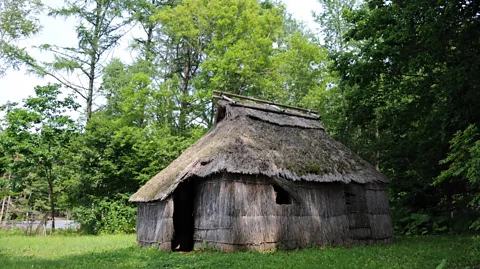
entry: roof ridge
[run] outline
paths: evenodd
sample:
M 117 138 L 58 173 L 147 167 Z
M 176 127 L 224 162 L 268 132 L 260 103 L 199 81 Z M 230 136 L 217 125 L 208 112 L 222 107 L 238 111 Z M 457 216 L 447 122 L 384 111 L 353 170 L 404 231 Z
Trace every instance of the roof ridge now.
M 225 100 L 234 103 L 241 102 L 245 104 L 246 102 L 241 101 L 232 99 L 233 98 L 241 99 L 251 101 L 260 104 L 266 105 L 282 112 L 294 111 L 302 115 L 307 115 L 313 118 L 320 120 L 322 118 L 318 114 L 318 112 L 314 110 L 297 107 L 278 103 L 266 100 L 264 100 L 242 95 L 229 93 L 226 92 L 213 90 L 212 92 L 217 95 L 213 95 L 212 98 L 213 99 Z M 254 106 L 249 108 L 255 108 Z M 297 116 L 296 114 L 291 116 Z
M 318 116 L 309 115 L 304 113 L 302 113 L 295 111 L 279 109 L 273 109 L 265 106 L 253 104 L 251 104 L 239 101 L 235 101 L 237 102 L 229 102 L 228 104 L 232 106 L 248 108 L 262 111 L 274 113 L 278 114 L 282 114 L 290 116 L 298 117 L 313 120 L 319 120 L 322 119 Z

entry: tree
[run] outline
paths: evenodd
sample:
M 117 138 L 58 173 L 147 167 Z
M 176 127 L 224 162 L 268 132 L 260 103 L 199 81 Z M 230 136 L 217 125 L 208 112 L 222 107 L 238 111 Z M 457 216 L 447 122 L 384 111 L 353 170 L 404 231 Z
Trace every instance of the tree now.
M 38 0 L 5 0 L 0 3 L 0 77 L 3 76 L 9 67 L 13 67 L 14 69 L 18 69 L 24 61 L 31 61 L 33 60 L 26 52 L 24 48 L 20 48 L 17 43 L 21 39 L 33 36 L 41 30 L 41 26 L 39 25 L 38 16 L 42 10 L 42 3 Z
M 344 36 L 350 29 L 353 25 L 348 22 L 344 13 L 347 13 L 355 9 L 359 6 L 359 0 L 318 0 L 322 7 L 322 9 L 318 13 L 314 12 L 315 21 L 320 25 L 320 32 L 324 39 L 325 45 L 331 53 L 341 53 L 346 50 L 349 44 L 348 43 Z
M 158 31 L 160 27 L 160 23 L 158 21 L 150 19 L 163 9 L 167 7 L 173 7 L 180 1 L 176 0 L 143 0 L 139 1 L 135 1 L 128 9 L 131 14 L 133 21 L 137 23 L 145 33 L 146 37 L 144 38 L 139 37 L 134 39 L 133 48 L 137 49 L 144 60 L 154 65 L 159 58 L 165 60 L 166 55 L 162 55 L 161 57 L 155 57 L 155 54 L 163 53 L 165 52 L 158 48 L 166 44 L 166 40 L 162 39 L 166 37 L 159 36 Z
M 353 61 L 357 55 L 360 42 L 346 38 L 347 33 L 351 30 L 354 25 L 348 19 L 351 13 L 356 10 L 368 11 L 362 4 L 364 1 L 354 0 L 341 1 L 335 0 L 317 0 L 321 5 L 321 10 L 313 13 L 316 22 L 320 27 L 320 36 L 328 51 L 330 61 L 327 62 L 327 68 L 328 72 L 327 81 L 327 90 L 318 92 L 310 97 L 311 101 L 317 104 L 318 110 L 322 112 L 323 117 L 323 121 L 330 134 L 337 139 L 347 144 L 358 152 L 362 151 L 363 142 L 359 142 L 357 146 L 355 142 L 358 133 L 362 131 L 357 127 L 352 126 L 347 111 L 347 92 L 351 91 L 352 86 L 342 82 L 340 75 L 336 67 L 339 57 L 348 54 Z M 371 147 L 370 143 L 367 147 Z
M 56 196 L 55 185 L 58 184 L 58 167 L 63 165 L 67 161 L 65 158 L 65 148 L 76 134 L 77 130 L 75 123 L 67 114 L 69 110 L 74 110 L 79 107 L 71 96 L 61 99 L 59 98 L 60 92 L 60 85 L 49 85 L 44 87 L 38 86 L 35 88 L 36 96 L 27 98 L 24 103 L 23 107 L 9 106 L 6 112 L 4 126 L 4 131 L 2 143 L 10 143 L 4 148 L 10 156 L 16 156 L 17 163 L 12 172 L 20 172 L 20 168 L 27 168 L 35 180 L 41 185 L 44 181 L 48 186 L 48 198 L 52 221 L 52 229 L 55 230 L 55 214 Z
M 143 59 L 131 65 L 124 64 L 118 60 L 113 60 L 107 67 L 103 78 L 102 89 L 106 95 L 106 104 L 98 111 L 94 113 L 85 128 L 85 132 L 80 139 L 76 140 L 70 151 L 72 161 L 69 168 L 71 176 L 65 191 L 67 195 L 66 202 L 73 211 L 76 218 L 82 225 L 82 229 L 90 233 L 107 232 L 131 232 L 134 226 L 135 207 L 128 202 L 128 197 L 136 191 L 144 183 L 172 162 L 184 149 L 190 145 L 204 133 L 204 128 L 198 129 L 192 128 L 192 132 L 178 136 L 172 131 L 173 127 L 161 119 L 167 116 L 157 114 L 163 105 L 163 98 L 157 96 L 162 93 L 154 91 L 151 86 L 151 81 L 148 75 L 149 66 L 145 67 Z M 168 113 L 175 113 L 171 110 L 164 109 Z
M 477 108 L 480 98 L 478 71 L 480 67 L 479 61 L 480 35 L 479 6 L 471 1 L 445 1 L 423 1 L 408 2 L 402 1 L 368 1 L 366 7 L 350 13 L 346 19 L 355 26 L 345 35 L 347 41 L 359 42 L 357 51 L 347 51 L 336 59 L 336 69 L 341 76 L 341 84 L 345 86 L 346 111 L 349 121 L 356 133 L 348 143 L 358 145 L 363 156 L 372 161 L 378 152 L 382 170 L 392 179 L 392 203 L 395 208 L 404 210 L 405 214 L 424 213 L 439 217 L 454 215 L 464 210 L 456 206 L 453 196 L 466 194 L 465 185 L 449 183 L 432 186 L 432 182 L 437 178 L 443 168 L 438 163 L 447 156 L 448 144 L 458 130 L 464 130 L 469 125 L 480 121 L 480 113 Z
M 458 182 L 465 183 L 466 185 L 467 192 L 460 196 L 455 197 L 455 202 L 463 204 L 466 210 L 470 207 L 478 211 L 480 208 L 480 134 L 476 126 L 473 124 L 468 126 L 465 130 L 458 131 L 450 142 L 450 150 L 446 158 L 439 163 L 444 164 L 448 164 L 448 168 L 442 171 L 434 182 L 435 185 L 440 185 L 446 182 Z M 471 229 L 480 230 L 480 218 L 478 218 L 470 226 Z
M 303 32 L 299 26 L 285 19 L 286 15 L 282 6 L 268 2 L 259 3 L 253 0 L 234 1 L 226 0 L 206 1 L 190 0 L 171 8 L 167 8 L 159 12 L 155 17 L 161 24 L 163 34 L 172 38 L 173 60 L 169 68 L 171 76 L 168 80 L 174 89 L 179 90 L 179 124 L 180 128 L 193 122 L 199 122 L 207 126 L 211 126 L 211 112 L 210 106 L 211 90 L 220 90 L 295 104 L 301 100 L 311 88 L 326 87 L 323 78 L 326 56 L 325 51 L 317 45 L 312 35 Z
M 53 52 L 55 56 L 54 62 L 38 64 L 34 62 L 30 64 L 38 74 L 51 76 L 64 86 L 72 90 L 86 102 L 86 109 L 87 121 L 91 118 L 93 110 L 93 102 L 95 97 L 99 94 L 97 82 L 98 78 L 102 76 L 104 66 L 103 64 L 110 50 L 117 45 L 120 39 L 127 31 L 124 27 L 129 23 L 130 19 L 123 19 L 124 11 L 129 2 L 114 0 L 90 0 L 86 1 L 66 1 L 64 7 L 57 9 L 51 9 L 48 14 L 55 17 L 73 17 L 77 19 L 78 23 L 76 29 L 78 40 L 78 46 L 74 47 L 62 47 L 50 44 L 41 45 L 40 49 Z M 79 82 L 75 83 L 63 76 L 62 72 L 72 73 L 75 72 L 80 78 Z M 86 87 L 81 83 L 87 81 Z

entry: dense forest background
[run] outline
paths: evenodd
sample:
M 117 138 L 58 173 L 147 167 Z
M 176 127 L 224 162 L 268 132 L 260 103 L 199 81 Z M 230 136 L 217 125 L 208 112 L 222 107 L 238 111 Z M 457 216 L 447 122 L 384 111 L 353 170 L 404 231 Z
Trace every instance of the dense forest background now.
M 313 32 L 292 18 L 280 2 L 249 0 L 97 0 L 65 1 L 64 7 L 52 9 L 37 0 L 5 0 L 0 4 L 0 75 L 8 76 L 9 69 L 26 68 L 33 74 L 53 78 L 58 84 L 38 85 L 34 94 L 20 103 L 4 103 L 0 129 L 0 197 L 2 221 L 13 218 L 23 219 L 35 212 L 37 216 L 73 216 L 87 233 L 133 232 L 135 228 L 135 205 L 128 202 L 128 197 L 205 133 L 212 125 L 212 90 L 220 90 L 318 110 L 330 135 L 345 144 L 374 165 L 391 179 L 389 195 L 396 232 L 401 234 L 462 233 L 480 230 L 480 32 L 480 4 L 473 0 L 404 1 L 318 0 L 324 9 L 313 12 L 321 32 Z M 43 12 L 57 18 L 76 18 L 77 47 L 62 47 L 57 44 L 43 44 L 36 49 L 54 53 L 55 61 L 43 62 L 31 56 L 16 41 L 35 35 L 43 29 L 37 17 Z M 143 37 L 132 40 L 130 49 L 138 56 L 131 64 L 118 59 L 107 61 L 109 53 L 133 26 L 143 30 Z M 73 75 L 82 79 L 80 84 L 67 79 Z

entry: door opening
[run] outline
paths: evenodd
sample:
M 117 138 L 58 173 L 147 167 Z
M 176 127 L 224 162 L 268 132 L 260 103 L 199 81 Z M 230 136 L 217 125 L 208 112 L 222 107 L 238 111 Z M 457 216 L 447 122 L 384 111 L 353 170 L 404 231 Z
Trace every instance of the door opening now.
M 183 182 L 178 186 L 173 195 L 174 209 L 173 216 L 174 234 L 172 242 L 172 251 L 189 251 L 193 250 L 194 217 L 193 215 L 194 199 L 194 185 L 190 182 Z

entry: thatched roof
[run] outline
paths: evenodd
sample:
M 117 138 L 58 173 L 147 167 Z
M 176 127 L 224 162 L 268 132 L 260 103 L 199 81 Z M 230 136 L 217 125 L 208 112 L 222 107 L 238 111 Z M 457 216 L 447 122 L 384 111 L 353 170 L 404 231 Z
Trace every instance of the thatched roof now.
M 388 182 L 388 179 L 342 144 L 334 140 L 326 133 L 324 128 L 316 117 L 292 111 L 281 111 L 267 105 L 260 105 L 247 103 L 218 101 L 217 106 L 216 124 L 209 132 L 189 148 L 167 167 L 149 181 L 136 193 L 129 200 L 140 202 L 166 199 L 182 181 L 193 177 L 204 178 L 216 173 L 226 172 L 230 173 L 263 175 L 285 181 L 341 182 L 346 183 L 355 182 L 359 183 L 382 182 Z

